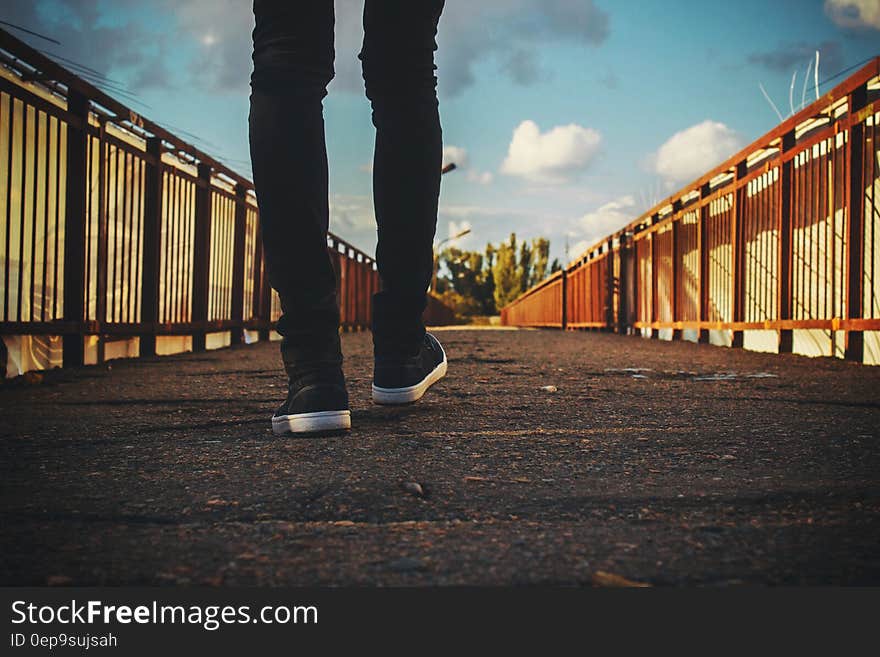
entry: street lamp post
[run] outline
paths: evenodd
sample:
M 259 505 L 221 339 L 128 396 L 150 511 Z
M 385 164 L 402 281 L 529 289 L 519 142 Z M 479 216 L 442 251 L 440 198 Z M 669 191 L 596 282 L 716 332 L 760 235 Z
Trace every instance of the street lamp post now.
M 436 287 L 439 264 L 438 253 L 439 247 L 448 242 L 470 233 L 470 229 L 466 229 L 456 235 L 441 241 L 434 247 L 433 260 L 433 273 L 431 286 L 430 290 L 436 294 Z M 456 162 L 450 162 L 441 168 L 441 175 L 451 172 L 457 168 Z

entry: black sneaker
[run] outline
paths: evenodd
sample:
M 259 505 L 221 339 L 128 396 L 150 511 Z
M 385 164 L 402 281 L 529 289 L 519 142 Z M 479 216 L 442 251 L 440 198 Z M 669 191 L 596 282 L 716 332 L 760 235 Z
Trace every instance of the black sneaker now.
M 300 335 L 295 339 L 285 338 L 281 346 L 281 353 L 288 379 L 288 397 L 275 413 L 272 419 L 273 430 L 275 434 L 332 432 L 350 429 L 351 423 L 348 397 L 342 367 L 343 358 L 338 331 L 329 331 L 320 334 Z
M 278 409 L 271 419 L 274 434 L 329 432 L 347 430 L 351 428 L 351 423 L 348 396 L 342 371 L 338 367 L 304 372 L 290 377 L 287 399 Z
M 433 335 L 426 333 L 417 354 L 408 356 L 402 355 L 375 355 L 372 397 L 374 403 L 386 405 L 404 404 L 414 402 L 421 398 L 427 389 L 446 375 L 447 369 L 447 359 L 443 348 Z

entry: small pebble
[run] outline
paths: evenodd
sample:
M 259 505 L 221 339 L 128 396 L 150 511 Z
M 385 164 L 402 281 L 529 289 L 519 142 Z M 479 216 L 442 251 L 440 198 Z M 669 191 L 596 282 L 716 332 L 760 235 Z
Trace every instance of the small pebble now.
M 542 386 L 540 389 L 545 392 L 552 393 L 558 392 L 558 388 L 554 385 L 545 385 L 547 386 Z
M 425 564 L 419 559 L 407 557 L 403 557 L 388 563 L 389 569 L 396 572 L 406 572 L 420 570 L 424 568 Z
M 411 482 L 404 482 L 402 485 L 403 490 L 407 492 L 420 497 L 424 495 L 423 487 L 418 483 L 409 481 Z

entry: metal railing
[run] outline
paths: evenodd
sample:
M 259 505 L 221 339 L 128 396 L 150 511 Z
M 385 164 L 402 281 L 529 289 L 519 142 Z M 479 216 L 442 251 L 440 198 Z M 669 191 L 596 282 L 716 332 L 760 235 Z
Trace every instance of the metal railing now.
M 191 349 L 205 350 L 207 338 L 226 331 L 231 344 L 242 342 L 245 329 L 254 331 L 256 339 L 266 339 L 280 312 L 279 300 L 268 284 L 258 230 L 258 209 L 252 183 L 217 160 L 140 115 L 4 31 L 0 30 L 0 259 L 0 334 L 11 336 L 61 336 L 64 366 L 104 360 L 105 343 L 136 338 L 139 355 L 155 355 L 158 341 L 168 336 L 191 336 Z M 328 235 L 328 248 L 336 268 L 342 327 L 368 328 L 373 294 L 380 286 L 375 260 L 334 235 Z M 98 353 L 85 357 L 90 335 Z
M 877 139 L 880 120 L 880 58 L 876 58 L 837 87 L 711 171 L 674 194 L 619 231 L 595 244 L 559 273 L 532 288 L 502 310 L 502 324 L 603 329 L 658 337 L 663 331 L 678 339 L 687 331 L 703 343 L 721 337 L 721 343 L 743 347 L 745 335 L 759 331 L 775 331 L 775 350 L 791 353 L 796 331 L 824 331 L 830 337 L 830 352 L 858 361 L 864 360 L 866 331 L 880 331 L 880 144 Z

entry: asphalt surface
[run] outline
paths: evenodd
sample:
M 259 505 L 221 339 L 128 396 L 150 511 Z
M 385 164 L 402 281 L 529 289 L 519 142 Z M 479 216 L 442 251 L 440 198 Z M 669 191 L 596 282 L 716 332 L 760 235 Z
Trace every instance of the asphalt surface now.
M 547 331 L 447 330 L 437 333 L 450 357 L 449 375 L 414 406 L 390 408 L 370 404 L 371 350 L 368 332 L 343 336 L 354 429 L 344 437 L 300 438 L 272 436 L 269 419 L 285 391 L 276 344 L 267 344 L 49 373 L 0 386 L 0 481 L 2 485 L 0 585 L 157 585 L 613 585 L 629 581 L 654 585 L 797 584 L 880 584 L 880 369 L 836 360 L 760 354 L 724 348 L 586 333 Z

